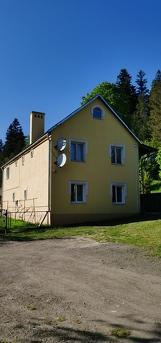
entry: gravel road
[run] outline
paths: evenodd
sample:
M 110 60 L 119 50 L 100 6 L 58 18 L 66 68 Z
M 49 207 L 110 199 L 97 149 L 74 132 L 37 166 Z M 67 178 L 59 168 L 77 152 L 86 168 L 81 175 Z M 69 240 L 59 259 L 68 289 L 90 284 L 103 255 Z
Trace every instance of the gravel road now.
M 42 241 L 18 242 L 0 242 L 0 343 L 34 342 L 57 343 L 61 342 L 74 343 L 106 342 L 153 343 L 161 342 L 161 260 L 148 257 L 141 250 L 128 246 L 109 243 L 101 244 L 89 239 L 78 238 L 58 239 Z M 115 338 L 112 334 L 114 328 L 125 328 L 129 330 L 130 336 L 126 338 Z

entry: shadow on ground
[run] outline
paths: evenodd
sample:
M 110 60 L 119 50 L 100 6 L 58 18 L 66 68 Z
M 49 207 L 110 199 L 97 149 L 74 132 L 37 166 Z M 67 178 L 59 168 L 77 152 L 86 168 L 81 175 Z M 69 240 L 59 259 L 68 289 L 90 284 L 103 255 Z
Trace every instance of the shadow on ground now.
M 71 327 L 63 326 L 53 326 L 40 327 L 39 323 L 34 323 L 30 322 L 30 326 L 34 325 L 34 332 L 30 338 L 30 342 L 44 342 L 49 339 L 53 339 L 53 342 L 64 342 L 71 343 L 69 342 L 78 343 L 101 343 L 105 342 L 114 343 L 122 342 L 137 343 L 157 343 L 161 342 L 161 323 L 156 323 L 154 330 L 148 331 L 150 330 L 141 330 L 140 335 L 135 336 L 133 333 L 132 327 L 128 327 L 131 333 L 130 337 L 121 337 L 123 338 L 115 337 L 111 336 L 111 330 L 109 330 L 109 325 L 107 322 L 107 334 L 102 333 L 97 331 L 97 332 L 86 330 L 76 329 Z M 121 325 L 115 324 L 109 324 L 114 329 L 124 329 L 125 327 Z M 143 336 L 147 336 L 147 333 L 152 338 L 146 338 Z M 139 332 L 139 330 L 136 331 Z

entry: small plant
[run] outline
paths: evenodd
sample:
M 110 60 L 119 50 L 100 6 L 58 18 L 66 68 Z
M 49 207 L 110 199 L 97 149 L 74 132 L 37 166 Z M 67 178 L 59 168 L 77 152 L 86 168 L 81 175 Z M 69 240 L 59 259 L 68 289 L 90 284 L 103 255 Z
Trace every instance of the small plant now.
M 120 338 L 125 338 L 130 336 L 131 334 L 130 330 L 129 330 L 126 328 L 120 327 L 116 327 L 118 328 L 112 329 L 111 334 L 113 336 Z
M 27 307 L 27 309 L 33 311 L 33 310 L 37 310 L 36 306 L 33 304 L 29 304 L 25 307 Z
M 66 320 L 65 316 L 61 315 L 57 317 L 56 316 L 56 321 L 61 322 L 67 321 Z

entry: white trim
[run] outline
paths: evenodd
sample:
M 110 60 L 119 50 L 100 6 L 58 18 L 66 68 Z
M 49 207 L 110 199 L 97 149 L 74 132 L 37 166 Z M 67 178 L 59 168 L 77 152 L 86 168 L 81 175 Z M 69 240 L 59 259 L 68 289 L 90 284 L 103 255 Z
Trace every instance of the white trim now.
M 104 119 L 105 113 L 104 108 L 103 110 L 102 106 L 99 105 L 101 104 L 95 104 L 95 105 L 91 107 L 91 111 L 92 119 L 95 120 L 100 120 Z M 101 114 L 101 118 L 94 118 L 93 115 L 93 110 L 96 108 L 100 108 L 100 109 L 102 113 Z
M 110 160 L 112 156 L 111 155 L 111 149 L 112 147 L 116 147 L 117 149 L 117 147 L 122 149 L 121 154 L 121 161 L 120 165 L 119 163 L 112 163 L 112 160 L 111 163 L 112 165 L 121 166 L 125 164 L 125 155 L 126 157 L 125 150 L 125 145 L 121 144 L 110 144 L 109 147 L 109 152 Z
M 70 203 L 73 204 L 83 204 L 87 202 L 88 190 L 88 182 L 86 181 L 76 180 L 72 180 L 68 182 L 68 190 L 70 198 Z M 83 201 L 71 201 L 71 186 L 72 184 L 79 185 L 83 185 Z
M 81 163 L 86 162 L 87 158 L 88 148 L 88 142 L 86 140 L 82 139 L 75 138 L 77 139 L 70 138 L 69 141 L 69 149 L 70 161 L 73 162 L 77 162 Z M 71 157 L 71 143 L 82 144 L 84 144 L 83 153 L 83 160 L 72 160 Z
M 113 205 L 125 205 L 127 202 L 127 185 L 126 183 L 116 182 L 112 182 L 110 186 L 110 189 L 111 201 Z M 113 186 L 118 187 L 122 187 L 122 197 L 123 201 L 121 202 L 116 202 L 118 201 L 114 202 L 112 200 L 112 188 Z

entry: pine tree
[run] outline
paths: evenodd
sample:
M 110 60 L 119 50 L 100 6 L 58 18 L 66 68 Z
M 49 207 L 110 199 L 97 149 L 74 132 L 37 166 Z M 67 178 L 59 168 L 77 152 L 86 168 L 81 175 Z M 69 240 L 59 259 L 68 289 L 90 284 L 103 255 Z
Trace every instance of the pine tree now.
M 131 81 L 131 77 L 127 70 L 122 68 L 117 78 L 116 84 L 117 88 L 117 109 L 119 112 L 122 118 L 129 127 L 132 128 L 132 124 L 133 114 L 136 109 L 137 100 L 137 96 L 135 88 L 132 84 Z
M 156 145 L 160 145 L 161 143 L 161 72 L 159 69 L 156 74 L 155 78 L 152 83 L 152 86 L 150 94 L 149 104 L 150 110 L 149 125 L 151 137 L 151 139 Z
M 138 99 L 137 100 L 136 110 L 133 117 L 133 129 L 138 137 L 142 140 L 144 141 L 149 138 L 148 126 L 149 106 L 149 91 L 147 87 L 147 81 L 145 77 L 145 73 L 141 70 L 140 70 L 137 75 L 136 84 L 137 84 L 136 91 Z
M 17 154 L 22 151 L 25 146 L 25 137 L 23 133 L 22 128 L 17 118 L 16 117 L 10 125 L 6 133 L 6 139 L 4 147 L 4 155 L 7 159 L 11 158 Z

